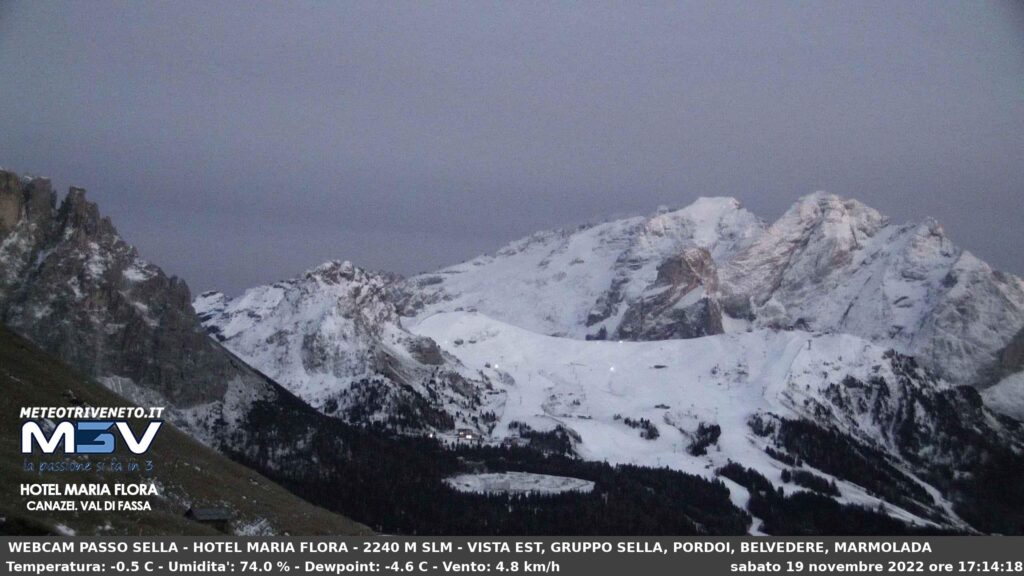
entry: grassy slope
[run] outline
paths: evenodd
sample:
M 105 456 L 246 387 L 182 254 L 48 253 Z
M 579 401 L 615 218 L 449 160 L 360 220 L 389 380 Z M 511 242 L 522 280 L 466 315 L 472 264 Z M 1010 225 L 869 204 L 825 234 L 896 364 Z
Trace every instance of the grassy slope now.
M 276 533 L 305 534 L 355 534 L 370 533 L 365 526 L 307 503 L 255 472 L 231 461 L 167 425 L 162 428 L 146 458 L 152 459 L 156 466 L 155 479 L 162 486 L 159 497 L 149 497 L 154 509 L 150 512 L 29 512 L 24 507 L 29 497 L 20 495 L 19 485 L 24 482 L 70 483 L 127 481 L 142 478 L 141 474 L 84 472 L 37 474 L 23 471 L 19 446 L 21 420 L 18 413 L 21 406 L 70 406 L 66 391 L 70 390 L 77 398 L 92 406 L 128 406 L 127 401 L 88 379 L 77 374 L 24 339 L 0 326 L 0 533 L 53 533 L 56 525 L 68 526 L 79 534 L 173 535 L 216 534 L 211 528 L 185 519 L 183 514 L 190 504 L 224 506 L 234 510 L 237 527 L 265 517 Z M 122 461 L 132 456 L 126 449 L 115 453 Z M 143 427 L 132 424 L 137 432 Z M 39 499 L 63 499 L 58 496 Z

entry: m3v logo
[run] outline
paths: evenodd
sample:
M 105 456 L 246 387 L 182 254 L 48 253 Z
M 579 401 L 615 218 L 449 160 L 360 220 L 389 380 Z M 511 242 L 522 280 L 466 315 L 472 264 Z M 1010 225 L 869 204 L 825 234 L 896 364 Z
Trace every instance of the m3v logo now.
M 111 454 L 116 450 L 118 435 L 133 454 L 143 454 L 148 451 L 163 423 L 160 419 L 149 422 L 141 436 L 136 436 L 127 421 L 63 421 L 57 424 L 49 435 L 38 422 L 30 421 L 22 423 L 21 438 L 21 451 L 24 455 L 33 453 L 36 446 L 44 454 L 53 454 L 60 451 L 66 454 Z

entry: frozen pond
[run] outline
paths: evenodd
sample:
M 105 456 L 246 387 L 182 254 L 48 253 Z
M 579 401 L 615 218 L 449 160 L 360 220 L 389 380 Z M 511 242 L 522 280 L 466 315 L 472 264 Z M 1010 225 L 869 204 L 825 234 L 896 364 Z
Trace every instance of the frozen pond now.
M 520 472 L 464 474 L 445 479 L 449 485 L 460 492 L 517 494 L 529 493 L 546 494 L 554 494 L 573 491 L 578 492 L 591 492 L 594 487 L 594 482 L 577 478 Z

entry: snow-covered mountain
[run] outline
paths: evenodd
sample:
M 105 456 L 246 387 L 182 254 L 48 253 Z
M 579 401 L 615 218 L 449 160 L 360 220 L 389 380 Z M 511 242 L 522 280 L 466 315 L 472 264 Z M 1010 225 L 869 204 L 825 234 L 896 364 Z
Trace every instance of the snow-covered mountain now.
M 930 219 L 918 224 L 895 225 L 875 210 L 856 201 L 819 193 L 802 198 L 751 244 L 720 267 L 726 311 L 734 316 L 751 318 L 756 326 L 800 327 L 811 331 L 854 334 L 911 355 L 946 379 L 959 384 L 987 384 L 998 354 L 1024 325 L 1024 283 L 1019 278 L 996 271 L 970 253 L 954 246 L 938 223 Z
M 750 468 L 787 493 L 803 489 L 787 480 L 791 475 L 832 483 L 840 501 L 884 508 L 893 516 L 917 524 L 962 529 L 976 521 L 981 482 L 992 482 L 1024 451 L 1024 434 L 1011 409 L 990 412 L 977 391 L 960 384 L 990 382 L 1015 359 L 1013 337 L 1024 325 L 1024 285 L 952 245 L 937 224 L 894 225 L 876 211 L 857 202 L 819 193 L 803 198 L 769 227 L 730 198 L 701 199 L 683 210 L 534 235 L 457 266 L 403 280 L 362 271 L 348 264 L 328 263 L 296 279 L 253 289 L 230 301 L 217 292 L 204 295 L 194 303 L 210 333 L 230 349 L 326 413 L 345 419 L 395 422 L 407 402 L 376 402 L 353 392 L 364 379 L 376 379 L 382 391 L 410 391 L 422 416 L 401 418 L 400 429 L 446 431 L 454 424 L 475 426 L 488 442 L 561 448 L 585 459 L 668 467 L 713 478 L 732 462 Z M 1012 381 L 985 396 L 1004 400 L 1017 394 Z M 744 505 L 747 489 L 728 479 L 735 503 Z
M 646 340 L 700 336 L 756 327 L 853 334 L 917 357 L 922 364 L 953 383 L 990 385 L 998 353 L 1024 325 L 1024 281 L 996 270 L 953 244 L 935 221 L 899 225 L 862 203 L 819 192 L 800 199 L 778 221 L 767 227 L 732 198 L 703 198 L 684 209 L 647 218 L 632 218 L 577 229 L 540 233 L 512 243 L 496 252 L 439 271 L 414 277 L 403 283 L 402 313 L 417 320 L 444 311 L 473 310 L 538 333 L 568 337 Z
M 982 393 L 985 403 L 994 411 L 1011 417 L 1024 422 L 1024 371 L 1008 376 L 995 385 L 986 389 Z
M 357 423 L 384 422 L 398 428 L 409 426 L 448 429 L 456 426 L 476 428 L 482 424 L 477 417 L 482 397 L 491 387 L 487 379 L 468 372 L 429 338 L 412 334 L 402 329 L 394 303 L 388 298 L 391 277 L 357 268 L 349 262 L 329 262 L 293 279 L 251 289 L 233 300 L 217 292 L 204 293 L 193 304 L 204 325 L 215 338 L 248 363 L 257 368 L 322 412 Z
M 539 333 L 582 339 L 600 337 L 617 338 L 627 315 L 637 320 L 636 327 L 625 331 L 639 336 L 648 330 L 639 330 L 640 302 L 664 290 L 672 274 L 666 274 L 659 282 L 659 268 L 670 259 L 679 259 L 687 248 L 703 248 L 711 258 L 698 267 L 707 277 L 711 262 L 725 262 L 763 233 L 763 223 L 732 198 L 703 198 L 684 209 L 572 229 L 538 233 L 512 243 L 490 255 L 482 256 L 458 265 L 409 279 L 403 286 L 402 314 L 421 318 L 441 311 L 474 310 Z M 693 291 L 692 301 L 718 298 L 714 278 L 682 283 L 691 290 L 675 290 L 674 301 Z M 721 332 L 713 319 L 710 326 L 694 326 L 694 335 Z M 683 264 L 688 268 L 702 258 L 693 253 Z
M 998 364 L 992 372 L 997 383 L 983 391 L 983 396 L 986 402 L 993 410 L 1020 420 L 1024 422 L 1024 328 L 998 354 Z
M 737 507 L 759 499 L 742 476 L 762 475 L 774 494 L 812 490 L 925 527 L 1017 531 L 1024 520 L 1024 492 L 1017 487 L 1024 442 L 1022 415 L 1024 345 L 1023 284 L 953 246 L 935 223 L 898 226 L 857 202 L 819 193 L 802 199 L 769 227 L 731 199 L 702 199 L 681 210 L 532 236 L 467 263 L 406 280 L 339 262 L 326 263 L 294 279 L 252 289 L 233 299 L 212 291 L 191 302 L 187 285 L 140 258 L 78 188 L 59 203 L 48 182 L 0 171 L 0 316 L 6 326 L 134 403 L 168 406 L 174 424 L 234 458 L 284 479 L 319 482 L 311 461 L 370 478 L 369 459 L 351 446 L 382 446 L 375 434 L 343 423 L 371 424 L 413 434 L 469 428 L 486 443 L 526 445 L 534 451 L 567 453 L 584 459 L 667 467 L 725 481 Z M 961 383 L 996 383 L 982 394 Z M 1016 512 L 995 510 L 1007 502 Z

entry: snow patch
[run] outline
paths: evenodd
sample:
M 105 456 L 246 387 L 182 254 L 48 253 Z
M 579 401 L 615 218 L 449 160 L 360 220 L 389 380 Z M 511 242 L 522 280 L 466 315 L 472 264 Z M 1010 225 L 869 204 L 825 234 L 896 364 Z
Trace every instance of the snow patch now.
M 1024 422 L 1024 372 L 1019 372 L 1005 378 L 997 384 L 981 392 L 984 401 L 988 407 L 994 411 Z
M 64 524 L 55 524 L 54 529 L 59 535 L 66 536 L 75 536 L 78 532 Z

